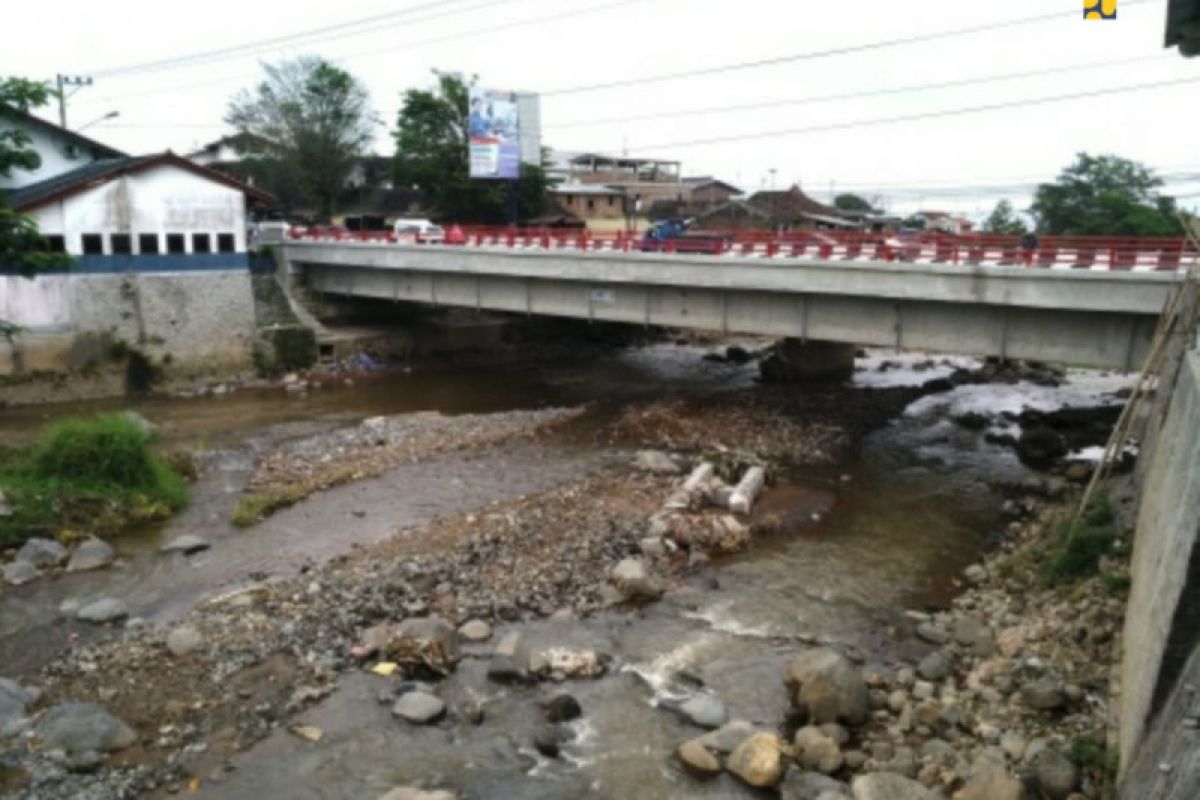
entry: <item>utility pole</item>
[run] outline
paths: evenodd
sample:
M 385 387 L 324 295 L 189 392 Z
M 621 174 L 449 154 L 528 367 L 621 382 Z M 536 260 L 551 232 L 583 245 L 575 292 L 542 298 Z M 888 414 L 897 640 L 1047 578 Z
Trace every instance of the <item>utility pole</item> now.
M 62 128 L 67 128 L 67 121 L 66 104 L 67 96 L 65 91 L 65 87 L 72 86 L 81 88 L 93 85 L 93 78 L 90 76 L 83 76 L 79 75 L 73 76 L 58 74 L 56 76 L 57 95 L 59 108 L 60 124 Z

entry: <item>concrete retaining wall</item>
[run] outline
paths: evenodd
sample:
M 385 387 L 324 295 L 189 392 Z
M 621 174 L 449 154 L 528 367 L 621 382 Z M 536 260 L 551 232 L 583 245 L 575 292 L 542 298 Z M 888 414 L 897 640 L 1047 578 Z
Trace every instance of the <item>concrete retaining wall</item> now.
M 1176 345 L 1177 357 L 1168 359 L 1157 403 L 1149 421 L 1141 463 L 1141 495 L 1132 566 L 1133 583 L 1127 612 L 1121 670 L 1120 745 L 1123 776 L 1121 796 L 1130 800 L 1148 798 L 1179 800 L 1200 796 L 1200 736 L 1182 725 L 1183 718 L 1200 712 L 1195 688 L 1200 667 L 1200 550 L 1196 545 L 1200 529 L 1200 346 L 1193 327 L 1181 332 Z
M 244 369 L 250 365 L 251 342 L 255 331 L 255 308 L 250 274 L 245 271 L 187 273 L 47 276 L 36 280 L 61 282 L 66 308 L 45 330 L 32 326 L 29 334 L 18 337 L 15 355 L 6 346 L 0 356 L 0 375 L 12 375 L 17 369 L 71 372 L 79 366 L 72 363 L 74 343 L 83 334 L 107 334 L 147 355 L 169 375 L 185 377 L 219 374 Z

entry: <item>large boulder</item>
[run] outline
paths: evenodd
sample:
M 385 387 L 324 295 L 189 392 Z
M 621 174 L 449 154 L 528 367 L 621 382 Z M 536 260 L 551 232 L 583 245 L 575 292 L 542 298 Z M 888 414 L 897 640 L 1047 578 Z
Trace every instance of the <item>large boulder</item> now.
M 82 621 L 98 624 L 102 624 L 115 621 L 128 616 L 128 608 L 122 600 L 114 598 L 103 598 L 83 606 L 76 613 L 76 618 Z
M 1022 686 L 1021 692 L 1024 702 L 1033 709 L 1043 711 L 1051 711 L 1060 709 L 1066 706 L 1067 698 L 1061 683 L 1050 677 L 1045 677 Z
M 23 585 L 36 579 L 39 574 L 37 567 L 31 563 L 25 561 L 17 560 L 3 566 L 3 580 L 10 585 L 17 586 Z
M 99 706 L 86 703 L 64 703 L 50 709 L 37 723 L 36 732 L 46 749 L 59 749 L 71 754 L 89 752 L 112 752 L 124 749 L 134 744 L 137 739 L 135 732 L 125 723 Z
M 39 569 L 56 566 L 64 561 L 67 555 L 64 547 L 56 540 L 41 538 L 31 538 L 24 543 L 16 555 L 16 561 L 29 564 Z
M 528 650 L 524 645 L 520 634 L 516 632 L 510 632 L 502 637 L 494 649 L 488 668 L 488 677 L 499 682 L 526 680 L 529 676 L 530 658 Z
M 858 725 L 867 721 L 870 711 L 869 690 L 861 673 L 843 655 L 829 648 L 818 648 L 803 653 L 793 661 L 786 679 L 794 706 L 808 714 L 809 721 L 815 724 L 840 722 L 850 725 Z
M 838 743 L 819 728 L 812 726 L 806 726 L 797 731 L 794 742 L 798 759 L 803 768 L 831 775 L 842 767 L 844 759 Z
M 396 627 L 391 638 L 382 649 L 385 657 L 411 671 L 428 671 L 441 675 L 447 674 L 453 670 L 461 656 L 457 633 L 454 627 L 438 616 L 406 619 Z
M 409 691 L 402 695 L 393 706 L 392 711 L 393 715 L 414 724 L 428 724 L 436 721 L 444 715 L 446 710 L 446 703 L 434 695 L 421 691 Z
M 688 770 L 701 777 L 711 777 L 720 773 L 722 769 L 719 759 L 697 739 L 692 739 L 681 744 L 677 751 L 677 756 Z
M 684 702 L 678 708 L 679 713 L 694 725 L 703 728 L 716 729 L 728 722 L 728 714 L 725 704 L 717 697 L 707 694 L 698 694 Z
M 771 788 L 777 786 L 782 776 L 783 766 L 782 745 L 777 735 L 770 733 L 758 733 L 743 741 L 729 756 L 728 769 L 748 785 L 757 788 Z
M 67 568 L 68 572 L 88 571 L 108 566 L 115 560 L 115 553 L 112 547 L 102 540 L 92 537 L 81 543 L 71 555 Z
M 1021 781 L 1010 775 L 1002 762 L 981 756 L 972 767 L 970 779 L 956 796 L 956 800 L 1025 800 L 1025 790 Z
M 875 772 L 855 778 L 851 787 L 853 800 L 940 800 L 940 796 L 934 793 L 918 782 L 894 773 L 886 772 Z
M 1079 780 L 1078 770 L 1071 760 L 1058 751 L 1047 749 L 1038 755 L 1034 761 L 1037 779 L 1042 792 L 1049 800 L 1063 800 L 1072 794 Z
M 610 581 L 627 601 L 646 600 L 655 600 L 662 596 L 664 588 L 660 580 L 651 574 L 645 563 L 641 559 L 629 558 L 621 561 L 611 571 L 609 577 Z
M 750 722 L 743 720 L 733 720 L 720 727 L 720 728 L 697 738 L 702 745 L 715 752 L 723 754 L 731 753 L 742 743 L 759 732 Z

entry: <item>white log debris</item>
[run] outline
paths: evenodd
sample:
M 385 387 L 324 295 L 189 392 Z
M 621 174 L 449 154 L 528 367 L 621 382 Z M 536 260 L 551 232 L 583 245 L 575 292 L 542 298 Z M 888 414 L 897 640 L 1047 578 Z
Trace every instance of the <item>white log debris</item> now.
M 758 495 L 764 487 L 766 474 L 764 468 L 757 466 L 748 469 L 734 490 L 729 502 L 729 507 L 732 512 L 743 514 L 749 514 L 755 500 Z

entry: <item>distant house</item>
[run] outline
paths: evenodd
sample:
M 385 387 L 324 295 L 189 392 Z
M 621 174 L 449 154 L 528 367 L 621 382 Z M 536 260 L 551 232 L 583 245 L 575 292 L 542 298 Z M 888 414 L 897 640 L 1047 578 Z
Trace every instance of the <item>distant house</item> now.
M 684 178 L 682 182 L 688 189 L 687 200 L 690 207 L 698 211 L 704 211 L 729 202 L 736 197 L 740 197 L 743 193 L 737 187 L 710 176 Z
M 49 179 L 100 160 L 128 157 L 126 153 L 37 117 L 9 108 L 2 108 L 0 112 L 0 127 L 22 131 L 30 138 L 28 147 L 38 153 L 42 163 L 32 170 L 15 168 L 6 176 L 0 175 L 0 189 L 15 189 Z
M 786 190 L 759 191 L 749 197 L 745 204 L 761 213 L 753 218 L 762 221 L 760 228 L 778 230 L 830 229 L 856 230 L 862 227 L 861 221 L 851 217 L 835 207 L 823 204 L 808 196 L 796 184 Z
M 706 230 L 772 230 L 771 216 L 765 211 L 743 200 L 731 200 L 699 214 L 695 217 L 696 227 Z
M 623 220 L 626 214 L 626 194 L 620 190 L 608 186 L 573 182 L 559 185 L 549 190 L 551 200 L 564 212 L 585 222 L 603 220 Z
M 214 168 L 220 170 L 222 166 L 234 165 L 248 158 L 264 156 L 269 152 L 270 143 L 267 139 L 248 132 L 241 132 L 222 137 L 205 145 L 198 150 L 185 156 L 198 165 Z

